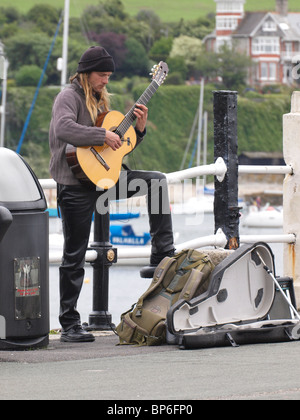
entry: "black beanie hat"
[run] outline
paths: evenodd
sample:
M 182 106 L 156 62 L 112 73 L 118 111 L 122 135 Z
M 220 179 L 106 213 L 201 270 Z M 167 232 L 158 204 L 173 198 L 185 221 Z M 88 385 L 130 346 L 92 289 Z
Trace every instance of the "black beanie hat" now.
M 77 73 L 87 73 L 95 71 L 102 72 L 115 72 L 115 66 L 113 58 L 109 54 L 103 47 L 97 46 L 92 46 L 83 54 L 79 62 Z

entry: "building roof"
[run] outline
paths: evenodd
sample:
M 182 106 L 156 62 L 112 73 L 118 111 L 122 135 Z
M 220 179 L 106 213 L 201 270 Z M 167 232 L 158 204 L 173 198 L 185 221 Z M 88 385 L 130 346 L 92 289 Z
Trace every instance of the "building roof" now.
M 273 18 L 277 22 L 284 33 L 284 35 L 285 39 L 290 40 L 300 40 L 300 13 L 290 13 L 285 17 L 280 15 L 276 13 L 272 13 Z
M 249 36 L 262 21 L 265 17 L 267 13 L 265 12 L 247 12 L 244 18 L 234 33 L 234 35 L 245 35 Z
M 244 18 L 239 25 L 237 29 L 233 32 L 232 37 L 248 37 L 255 36 L 256 32 L 260 29 L 264 21 L 268 18 L 273 19 L 278 26 L 278 30 L 283 38 L 291 41 L 296 40 L 300 40 L 300 13 L 290 13 L 286 16 L 282 16 L 275 12 L 246 12 Z M 216 35 L 216 31 L 214 31 L 205 38 L 214 38 Z

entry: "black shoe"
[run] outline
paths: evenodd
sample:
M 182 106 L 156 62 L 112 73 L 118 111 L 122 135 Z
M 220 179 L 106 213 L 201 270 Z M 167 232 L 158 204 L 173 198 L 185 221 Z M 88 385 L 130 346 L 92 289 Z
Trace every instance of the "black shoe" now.
M 173 249 L 163 254 L 152 254 L 150 260 L 150 265 L 142 268 L 140 271 L 140 274 L 141 278 L 153 278 L 154 274 L 156 268 L 162 260 L 166 257 L 173 257 L 175 253 L 175 249 Z
M 174 248 L 164 253 L 156 254 L 152 254 L 150 258 L 150 266 L 155 267 L 166 257 L 173 257 L 175 253 L 175 249 Z
M 95 341 L 95 337 L 90 333 L 89 333 L 83 329 L 81 325 L 77 325 L 66 331 L 62 330 L 60 342 L 70 342 L 74 343 L 85 342 L 93 342 Z

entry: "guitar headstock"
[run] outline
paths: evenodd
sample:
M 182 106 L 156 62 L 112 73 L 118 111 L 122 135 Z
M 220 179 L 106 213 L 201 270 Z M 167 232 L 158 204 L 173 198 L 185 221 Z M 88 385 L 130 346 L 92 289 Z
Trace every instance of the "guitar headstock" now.
M 156 65 L 152 68 L 152 73 L 149 74 L 153 76 L 152 79 L 156 81 L 159 86 L 161 86 L 164 82 L 168 74 L 169 70 L 168 65 L 164 62 L 161 61 L 161 62 Z

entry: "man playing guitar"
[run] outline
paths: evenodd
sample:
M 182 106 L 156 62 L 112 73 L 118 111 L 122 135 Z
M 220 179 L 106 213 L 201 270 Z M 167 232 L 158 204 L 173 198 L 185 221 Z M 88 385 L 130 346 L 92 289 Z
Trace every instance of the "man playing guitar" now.
M 70 85 L 60 92 L 56 98 L 53 107 L 49 133 L 51 155 L 50 172 L 57 185 L 57 197 L 63 223 L 64 245 L 63 261 L 60 270 L 60 321 L 62 328 L 61 340 L 69 342 L 87 342 L 94 341 L 94 336 L 83 330 L 79 314 L 76 308 L 84 277 L 85 256 L 88 245 L 93 214 L 97 201 L 104 191 L 92 182 L 82 182 L 70 167 L 66 158 L 66 151 L 68 144 L 79 149 L 91 148 L 95 155 L 93 159 L 98 158 L 96 148 L 103 145 L 116 153 L 128 141 L 121 138 L 118 133 L 97 125 L 97 120 L 100 114 L 109 112 L 109 95 L 106 87 L 115 68 L 114 60 L 104 48 L 97 46 L 88 49 L 81 57 L 76 74 L 70 78 Z M 118 182 L 112 187 L 116 200 L 146 194 L 147 198 L 152 250 L 150 262 L 154 269 L 163 258 L 174 254 L 173 233 L 166 179 L 162 173 L 158 172 L 130 170 L 126 167 L 126 171 L 121 171 Z M 148 108 L 143 104 L 137 103 L 132 111 L 136 122 L 134 129 L 136 140 L 135 148 L 142 141 L 146 133 L 146 126 L 148 115 Z M 102 170 L 108 164 L 98 163 Z M 131 190 L 136 181 L 136 191 Z M 145 189 L 139 186 L 145 184 Z

